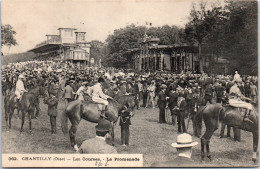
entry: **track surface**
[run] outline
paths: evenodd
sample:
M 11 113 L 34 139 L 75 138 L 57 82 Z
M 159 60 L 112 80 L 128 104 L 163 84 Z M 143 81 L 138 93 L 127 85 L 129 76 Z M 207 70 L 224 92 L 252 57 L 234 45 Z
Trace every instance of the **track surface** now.
M 154 161 L 161 161 L 170 160 L 176 157 L 177 153 L 175 148 L 171 147 L 171 143 L 176 142 L 177 131 L 177 127 L 169 124 L 158 124 L 159 112 L 158 108 L 153 109 L 149 108 L 141 108 L 140 110 L 136 110 L 130 128 L 130 147 L 122 147 L 120 144 L 120 128 L 117 123 L 115 130 L 115 146 L 120 154 L 143 154 L 144 158 L 144 166 L 149 167 Z M 40 101 L 41 113 L 39 118 L 32 121 L 32 135 L 29 134 L 29 126 L 27 116 L 25 122 L 23 135 L 20 135 L 20 128 L 21 122 L 17 115 L 16 109 L 12 121 L 12 128 L 10 131 L 6 131 L 5 124 L 3 102 L 3 96 L 2 99 L 2 153 L 17 153 L 40 154 L 44 153 L 49 154 L 53 153 L 58 154 L 62 153 L 63 154 L 75 153 L 70 145 L 69 135 L 63 135 L 60 126 L 60 119 L 59 114 L 64 108 L 64 102 L 61 100 L 58 106 L 59 111 L 57 119 L 57 135 L 51 135 L 50 130 L 50 124 L 49 117 L 47 114 L 47 105 L 43 104 L 43 100 L 41 98 Z M 194 140 L 199 142 L 199 144 L 193 148 L 193 153 L 192 158 L 203 166 L 228 167 L 239 167 L 246 166 L 250 167 L 255 166 L 251 160 L 252 154 L 252 134 L 248 132 L 244 131 L 241 132 L 242 142 L 235 142 L 228 138 L 219 139 L 220 128 L 213 134 L 211 141 L 210 148 L 213 161 L 208 160 L 204 161 L 200 161 L 200 142 L 199 138 L 193 138 Z M 80 145 L 84 140 L 95 137 L 95 124 L 82 120 L 77 130 L 76 139 L 77 144 Z M 192 125 L 191 121 L 187 132 L 192 134 Z M 205 128 L 203 125 L 202 134 Z M 233 136 L 232 131 L 231 134 Z

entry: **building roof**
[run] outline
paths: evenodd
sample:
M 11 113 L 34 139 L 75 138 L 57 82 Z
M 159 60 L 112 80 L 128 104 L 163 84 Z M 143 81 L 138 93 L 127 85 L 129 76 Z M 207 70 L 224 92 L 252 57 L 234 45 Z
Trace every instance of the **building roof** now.
M 76 31 L 78 32 L 74 32 L 77 33 L 87 33 L 82 31 Z
M 58 30 L 63 29 L 67 29 L 78 30 L 75 28 L 58 28 Z
M 181 45 L 175 44 L 173 45 L 163 45 L 153 46 L 149 46 L 148 49 L 160 50 L 161 48 L 161 50 L 166 49 L 186 49 L 191 50 L 195 52 L 198 52 L 198 48 L 199 47 L 185 44 L 179 44 Z M 139 51 L 142 49 L 138 48 L 132 48 L 134 49 L 130 49 L 125 53 L 129 53 Z
M 46 36 L 61 36 L 59 35 L 54 35 L 46 34 Z
M 79 48 L 80 49 L 75 49 L 71 51 L 78 52 L 85 52 L 86 50 Z

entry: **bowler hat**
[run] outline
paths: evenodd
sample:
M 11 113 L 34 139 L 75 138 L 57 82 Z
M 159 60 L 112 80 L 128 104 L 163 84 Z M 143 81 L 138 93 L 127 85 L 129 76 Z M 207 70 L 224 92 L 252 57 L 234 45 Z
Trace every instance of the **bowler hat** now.
M 100 121 L 99 119 L 98 125 L 94 128 L 96 128 L 96 131 L 103 132 L 111 131 L 112 130 L 112 126 L 111 122 L 107 121 L 109 120 L 102 119 Z
M 177 148 L 190 147 L 194 146 L 198 144 L 198 142 L 192 142 L 192 138 L 191 135 L 187 134 L 188 133 L 184 133 L 182 134 L 181 134 L 177 136 L 177 140 L 176 143 L 172 143 L 171 145 L 173 145 L 171 146 Z

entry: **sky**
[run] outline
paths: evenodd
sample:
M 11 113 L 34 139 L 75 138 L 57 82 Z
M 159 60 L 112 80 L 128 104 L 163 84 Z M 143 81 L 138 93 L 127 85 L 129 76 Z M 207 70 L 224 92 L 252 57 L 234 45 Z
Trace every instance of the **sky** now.
M 10 48 L 5 47 L 2 49 L 4 54 L 25 52 L 32 48 L 37 44 L 46 40 L 46 34 L 58 34 L 58 28 L 63 27 L 71 27 L 76 28 L 80 31 L 86 31 L 86 41 L 97 40 L 104 42 L 108 35 L 114 33 L 112 32 L 116 29 L 122 28 L 130 24 L 141 25 L 145 25 L 145 22 L 151 22 L 152 26 L 173 25 L 184 27 L 189 20 L 189 15 L 192 5 L 192 0 L 109 0 L 2 0 L 2 11 L 1 9 L 2 24 L 10 24 L 16 32 L 15 38 L 16 38 L 18 45 Z

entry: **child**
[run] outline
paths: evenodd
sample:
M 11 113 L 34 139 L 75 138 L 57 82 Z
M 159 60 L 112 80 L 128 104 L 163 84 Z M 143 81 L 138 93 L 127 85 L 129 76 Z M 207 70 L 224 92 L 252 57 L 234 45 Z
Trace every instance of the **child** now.
M 52 134 L 56 134 L 56 118 L 57 114 L 58 98 L 52 93 L 50 93 L 50 97 L 46 100 L 44 98 L 44 103 L 47 104 L 48 104 L 48 114 L 50 117 L 51 128 L 51 132 Z

